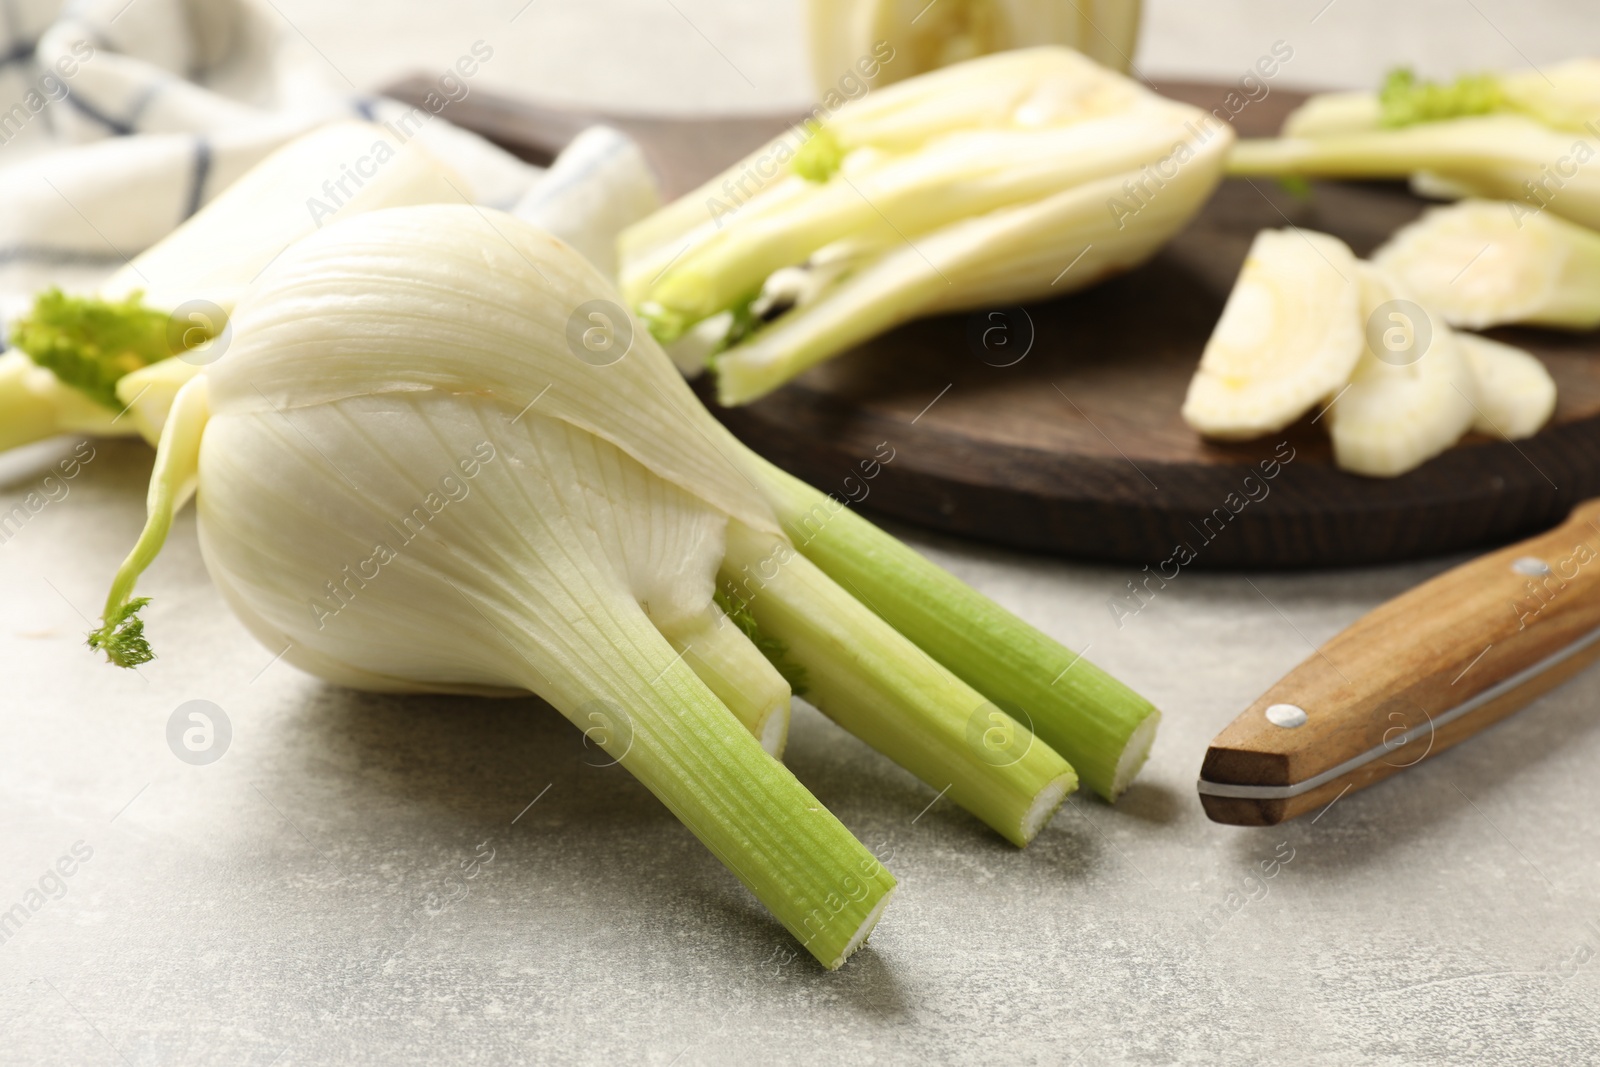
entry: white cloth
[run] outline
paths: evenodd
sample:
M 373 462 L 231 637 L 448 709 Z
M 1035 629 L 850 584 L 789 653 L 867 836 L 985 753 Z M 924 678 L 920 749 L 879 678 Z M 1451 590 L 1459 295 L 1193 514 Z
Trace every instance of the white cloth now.
M 363 117 L 384 123 L 412 111 L 407 105 L 357 92 L 271 8 L 241 0 L 0 0 L 0 312 L 8 322 L 48 285 L 84 292 L 162 237 L 269 152 L 297 134 L 333 118 Z M 471 78 L 453 69 L 443 73 L 416 137 L 469 183 L 468 195 L 481 204 L 510 210 L 527 192 L 541 171 L 448 122 L 449 106 L 471 93 Z M 469 60 L 471 42 L 463 41 L 463 69 L 480 67 L 484 46 Z

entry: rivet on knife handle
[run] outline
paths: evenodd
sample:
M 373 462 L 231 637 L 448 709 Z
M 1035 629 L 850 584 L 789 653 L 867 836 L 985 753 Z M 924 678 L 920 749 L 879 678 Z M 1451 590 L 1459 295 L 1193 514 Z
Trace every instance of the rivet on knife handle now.
M 1600 499 L 1580 505 L 1562 527 L 1464 564 L 1384 604 L 1332 639 L 1260 698 L 1212 741 L 1198 781 L 1202 803 L 1212 820 L 1243 825 L 1271 825 L 1323 807 L 1348 790 L 1362 788 L 1420 762 L 1491 725 L 1572 676 L 1600 656 Z

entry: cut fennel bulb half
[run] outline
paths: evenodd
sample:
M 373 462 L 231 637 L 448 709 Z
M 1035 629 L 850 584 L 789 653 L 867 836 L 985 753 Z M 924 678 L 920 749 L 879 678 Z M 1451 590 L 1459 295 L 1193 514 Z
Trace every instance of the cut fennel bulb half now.
M 704 409 L 659 347 L 617 304 L 608 283 L 568 246 L 513 217 L 467 207 L 431 206 L 367 213 L 304 239 L 275 262 L 235 312 L 236 338 L 227 355 L 177 391 L 158 453 L 146 532 L 117 575 L 93 644 L 124 665 L 152 656 L 133 591 L 192 484 L 199 488 L 201 548 L 218 587 L 253 632 L 294 664 L 338 683 L 373 689 L 538 693 L 601 743 L 666 803 L 825 965 L 839 964 L 879 914 L 894 880 L 768 753 L 780 748 L 789 678 L 803 681 L 823 711 L 1014 841 L 1025 845 L 1077 783 L 1072 766 L 1041 736 L 1046 724 L 1063 736 L 1127 708 L 1136 759 L 1096 734 L 1085 749 L 1122 766 L 1105 778 L 1111 792 L 1137 769 L 1154 727 L 1154 710 L 1127 691 L 1064 686 L 1053 705 L 1029 708 L 972 687 L 973 663 L 1032 633 L 990 676 L 1042 687 L 1071 655 L 996 607 L 979 619 L 970 607 L 989 603 L 902 546 L 895 568 L 875 568 L 865 554 L 897 545 L 851 514 L 829 522 L 842 536 L 790 541 L 785 519 L 804 497 L 737 443 Z M 953 612 L 959 642 L 896 621 Z M 597 329 L 614 350 L 587 347 Z M 890 603 L 879 614 L 856 597 Z
M 1199 433 L 1218 439 L 1248 439 L 1279 431 L 1337 393 L 1349 380 L 1364 347 L 1360 310 L 1360 279 L 1357 259 L 1343 242 L 1328 235 L 1302 230 L 1263 231 L 1256 236 L 1223 312 L 1205 348 L 1182 409 L 1184 420 Z
M 1148 258 L 1193 216 L 1219 180 L 1232 129 L 1212 114 L 1165 99 L 1065 48 L 1034 48 L 1001 53 L 927 74 L 851 101 L 820 123 L 793 129 L 699 189 L 626 231 L 620 242 L 622 290 L 661 341 L 671 344 L 692 336 L 684 355 L 708 353 L 724 404 L 745 403 L 861 341 L 918 316 L 1035 299 L 1084 287 Z M 700 333 L 706 323 L 721 323 L 710 336 Z
M 1399 231 L 1373 256 L 1373 261 L 1453 326 L 1480 329 L 1502 324 L 1517 323 L 1586 331 L 1600 325 L 1600 234 L 1547 212 L 1530 212 L 1515 202 L 1468 200 L 1451 206 L 1431 209 L 1420 219 Z

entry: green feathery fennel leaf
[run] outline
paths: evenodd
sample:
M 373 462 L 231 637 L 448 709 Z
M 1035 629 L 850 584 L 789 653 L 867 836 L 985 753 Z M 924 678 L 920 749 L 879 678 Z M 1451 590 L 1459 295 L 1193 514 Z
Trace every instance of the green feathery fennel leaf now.
M 1490 114 L 1508 108 L 1505 95 L 1498 78 L 1488 74 L 1462 76 L 1452 83 L 1420 81 L 1410 68 L 1397 68 L 1388 73 L 1380 93 L 1383 126 L 1393 128 L 1462 117 Z
M 718 589 L 715 594 L 715 602 L 773 666 L 789 685 L 794 696 L 804 696 L 807 690 L 807 675 L 804 667 L 787 659 L 788 645 L 784 642 L 764 634 L 760 629 L 747 602 L 741 599 L 736 607 L 723 590 Z
M 145 306 L 138 292 L 117 303 L 91 297 L 68 296 L 55 287 L 39 295 L 30 314 L 11 325 L 10 342 L 63 381 L 113 411 L 121 410 L 114 390 L 123 375 L 176 354 L 169 339 L 170 315 Z
M 103 651 L 112 664 L 127 668 L 136 667 L 153 659 L 154 655 L 143 633 L 144 621 L 136 614 L 151 601 L 147 596 L 129 600 L 114 612 L 108 613 L 101 628 L 89 634 L 87 643 L 91 649 Z

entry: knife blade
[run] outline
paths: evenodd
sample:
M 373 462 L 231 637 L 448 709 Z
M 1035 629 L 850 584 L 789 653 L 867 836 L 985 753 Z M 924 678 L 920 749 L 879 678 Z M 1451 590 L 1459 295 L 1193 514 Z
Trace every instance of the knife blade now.
M 1325 807 L 1348 791 L 1364 788 L 1420 763 L 1487 728 L 1573 676 L 1600 657 L 1600 501 L 1583 503 L 1557 528 L 1461 565 L 1387 602 L 1335 636 L 1261 696 L 1214 739 L 1205 756 L 1198 784 L 1202 804 L 1212 821 L 1238 825 L 1273 825 Z

